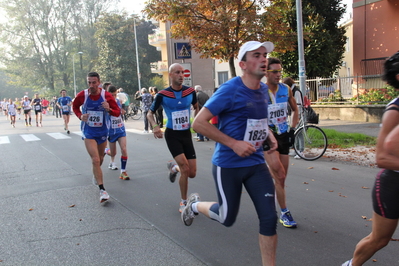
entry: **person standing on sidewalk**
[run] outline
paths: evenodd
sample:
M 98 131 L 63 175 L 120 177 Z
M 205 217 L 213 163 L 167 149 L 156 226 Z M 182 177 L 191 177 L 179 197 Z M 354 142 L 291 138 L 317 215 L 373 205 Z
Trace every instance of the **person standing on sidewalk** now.
M 135 99 L 141 101 L 141 106 L 144 116 L 144 129 L 143 133 L 149 133 L 149 125 L 147 115 L 153 101 L 152 95 L 148 92 L 146 88 L 142 88 L 141 91 L 141 96 L 139 92 L 139 90 L 136 94 L 136 95 Z
M 120 109 L 114 98 L 110 93 L 99 87 L 101 83 L 99 74 L 95 72 L 90 72 L 87 76 L 87 80 L 89 88 L 78 93 L 73 102 L 73 110 L 75 114 L 81 121 L 81 128 L 84 142 L 88 153 L 91 158 L 94 177 L 94 181 L 98 184 L 100 191 L 100 203 L 107 201 L 109 196 L 104 187 L 103 182 L 103 175 L 101 167 L 104 157 L 104 150 L 106 149 L 109 124 L 106 118 L 107 113 L 116 117 L 120 116 Z
M 126 166 L 128 158 L 127 148 L 126 141 L 126 133 L 124 123 L 122 118 L 125 111 L 122 107 L 122 105 L 117 97 L 117 88 L 111 84 L 108 88 L 108 92 L 112 94 L 118 105 L 121 111 L 121 115 L 117 117 L 109 115 L 110 122 L 110 126 L 108 138 L 109 144 L 109 150 L 107 147 L 104 152 L 111 157 L 111 161 L 108 168 L 114 170 L 118 169 L 114 161 L 117 151 L 116 142 L 118 142 L 121 150 L 121 173 L 119 178 L 125 180 L 131 180 L 126 171 Z
M 269 121 L 268 119 L 269 127 L 272 131 L 278 143 L 278 147 L 276 151 L 270 152 L 265 152 L 265 158 L 276 184 L 276 190 L 277 200 L 281 209 L 280 222 L 284 227 L 291 228 L 296 228 L 297 224 L 288 209 L 286 203 L 285 182 L 288 170 L 289 162 L 289 149 L 291 145 L 291 140 L 294 136 L 294 130 L 299 120 L 298 113 L 298 107 L 291 91 L 286 84 L 280 82 L 282 71 L 282 65 L 280 60 L 276 58 L 268 58 L 268 66 L 266 71 L 267 83 L 269 90 L 268 115 Z M 291 108 L 291 121 L 288 121 L 288 104 Z
M 72 101 L 71 97 L 67 96 L 67 92 L 64 88 L 60 93 L 61 95 L 60 99 L 59 97 L 56 104 L 61 111 L 64 122 L 64 130 L 68 131 L 67 132 L 67 134 L 71 134 L 70 133 L 68 126 L 70 118 L 70 116 Z
M 243 184 L 254 204 L 259 220 L 259 244 L 262 257 L 262 265 L 275 266 L 275 260 L 277 244 L 277 236 L 276 229 L 277 219 L 275 205 L 275 190 L 273 180 L 266 165 L 262 148 L 264 141 L 269 144 L 271 152 L 277 148 L 277 142 L 268 127 L 268 93 L 267 86 L 260 82 L 265 74 L 267 63 L 267 54 L 273 50 L 274 46 L 271 42 L 263 42 L 251 41 L 243 44 L 239 51 L 238 56 L 239 65 L 242 70 L 242 76 L 233 78 L 222 85 L 207 102 L 195 119 L 193 125 L 194 130 L 207 135 L 216 142 L 215 150 L 212 160 L 213 165 L 212 170 L 218 197 L 218 202 L 209 202 L 199 201 L 199 195 L 195 193 L 191 194 L 188 202 L 181 215 L 181 219 L 186 226 L 190 226 L 196 214 L 200 213 L 226 226 L 232 226 L 238 214 Z M 219 130 L 208 121 L 217 114 L 219 118 Z
M 155 138 L 163 138 L 163 133 L 158 124 L 156 124 L 154 117 L 155 112 L 162 105 L 167 116 L 167 121 L 165 133 L 165 138 L 168 148 L 176 162 L 169 161 L 167 164 L 169 171 L 169 179 L 172 183 L 175 182 L 177 173 L 180 172 L 180 178 L 179 182 L 181 197 L 179 208 L 180 213 L 187 203 L 188 185 L 188 178 L 194 178 L 196 175 L 196 155 L 192 139 L 192 134 L 190 130 L 190 107 L 193 106 L 194 110 L 194 117 L 198 113 L 198 105 L 194 88 L 183 85 L 184 75 L 184 69 L 181 64 L 176 63 L 169 66 L 169 74 L 171 86 L 161 91 L 157 94 L 153 103 L 151 106 L 147 116 Z
M 382 170 L 377 174 L 372 194 L 373 210 L 372 223 L 372 232 L 357 244 L 352 259 L 342 264 L 342 266 L 361 266 L 373 256 L 378 251 L 387 245 L 390 241 L 397 228 L 399 219 L 399 125 L 399 97 L 390 102 L 386 108 L 382 118 L 382 126 L 377 139 L 376 152 L 376 160 L 377 164 Z M 399 51 L 385 61 L 384 66 L 383 80 L 396 89 L 399 89 Z

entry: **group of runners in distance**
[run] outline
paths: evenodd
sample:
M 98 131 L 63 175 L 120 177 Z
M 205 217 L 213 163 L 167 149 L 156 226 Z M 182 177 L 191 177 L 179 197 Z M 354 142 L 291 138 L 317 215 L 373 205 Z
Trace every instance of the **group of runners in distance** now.
M 50 108 L 56 108 L 61 110 L 61 113 L 64 120 L 64 131 L 65 129 L 69 135 L 70 133 L 68 127 L 71 109 L 72 98 L 66 95 L 66 90 L 60 90 L 61 97 L 57 98 L 55 97 L 54 101 L 50 102 L 44 97 L 40 98 L 38 93 L 35 93 L 33 99 L 29 99 L 27 95 L 20 99 L 16 97 L 14 102 L 11 98 L 7 100 L 6 98 L 0 103 L 3 113 L 10 122 L 11 126 L 15 128 L 16 123 L 16 119 L 17 115 L 19 121 L 23 112 L 25 127 L 32 126 L 32 118 L 31 113 L 33 109 L 35 115 L 36 127 L 42 127 L 43 115 L 50 114 Z M 53 113 L 54 116 L 54 110 Z
M 175 182 L 179 172 L 180 199 L 178 210 L 184 225 L 190 226 L 197 215 L 201 214 L 226 226 L 232 226 L 235 222 L 238 214 L 243 185 L 247 191 L 255 207 L 259 221 L 259 245 L 263 265 L 274 266 L 276 262 L 277 234 L 276 230 L 278 220 L 284 227 L 296 228 L 297 224 L 287 207 L 285 185 L 289 162 L 289 152 L 294 130 L 299 119 L 297 103 L 290 88 L 281 82 L 283 64 L 278 58 L 268 58 L 268 54 L 274 50 L 274 44 L 270 42 L 249 41 L 242 45 L 238 54 L 238 63 L 243 75 L 231 79 L 220 86 L 199 111 L 196 93 L 193 88 L 183 85 L 184 77 L 184 68 L 178 62 L 169 66 L 170 86 L 156 93 L 147 115 L 148 123 L 156 139 L 164 138 L 173 159 L 167 162 L 168 178 L 171 183 Z M 93 181 L 100 189 L 100 203 L 108 201 L 110 197 L 105 189 L 103 174 L 101 167 L 106 154 L 111 156 L 110 169 L 117 169 L 114 163 L 117 141 L 121 149 L 120 168 L 120 178 L 124 180 L 130 179 L 126 171 L 128 156 L 126 145 L 126 133 L 123 116 L 125 111 L 118 97 L 118 90 L 110 83 L 102 84 L 98 72 L 89 72 L 87 78 L 89 88 L 78 93 L 73 101 L 66 98 L 66 91 L 61 91 L 63 100 L 58 101 L 64 115 L 69 115 L 71 104 L 74 113 L 81 121 L 82 138 L 92 162 Z M 372 233 L 358 243 L 353 258 L 341 265 L 348 266 L 358 266 L 363 264 L 378 250 L 387 245 L 397 226 L 399 215 L 396 200 L 399 196 L 399 183 L 398 179 L 399 163 L 399 100 L 396 99 L 389 104 L 383 117 L 382 128 L 377 143 L 377 164 L 384 169 L 378 174 L 373 192 L 374 213 Z M 197 159 L 190 127 L 202 135 L 215 141 L 215 149 L 212 159 L 212 172 L 218 197 L 217 201 L 202 201 L 198 193 L 188 194 L 188 180 L 195 177 L 197 173 Z M 386 61 L 384 67 L 384 78 L 388 83 L 399 90 L 399 51 Z M 25 110 L 42 110 L 34 107 L 42 103 L 36 94 L 34 100 L 21 100 L 21 108 Z M 162 107 L 167 117 L 167 122 L 164 130 L 155 116 Z M 219 119 L 216 127 L 208 121 L 215 117 Z M 65 121 L 65 129 L 68 133 L 69 116 Z M 31 125 L 30 118 L 25 117 L 26 126 Z M 41 118 L 36 117 L 36 124 L 41 127 Z M 280 207 L 280 212 L 276 212 L 276 199 Z M 267 80 L 266 84 L 260 81 L 266 76 Z M 195 120 L 190 121 L 192 111 Z M 292 114 L 288 117 L 288 106 Z

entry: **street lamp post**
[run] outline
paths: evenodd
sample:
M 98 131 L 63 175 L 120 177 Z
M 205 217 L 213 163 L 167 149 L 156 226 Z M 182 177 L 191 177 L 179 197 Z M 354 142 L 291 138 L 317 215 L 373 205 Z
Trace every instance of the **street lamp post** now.
M 74 85 L 74 96 L 76 97 L 76 82 L 75 67 L 74 58 L 76 54 L 82 55 L 83 53 L 84 52 L 79 52 L 74 54 L 73 55 L 73 69 Z
M 134 33 L 135 39 L 136 61 L 137 67 L 138 83 L 138 87 L 139 85 L 138 89 L 140 92 L 141 88 L 141 83 L 140 78 L 141 78 L 139 66 L 138 50 L 137 37 L 136 31 L 137 31 L 135 19 L 136 19 L 135 17 L 133 21 L 134 23 Z

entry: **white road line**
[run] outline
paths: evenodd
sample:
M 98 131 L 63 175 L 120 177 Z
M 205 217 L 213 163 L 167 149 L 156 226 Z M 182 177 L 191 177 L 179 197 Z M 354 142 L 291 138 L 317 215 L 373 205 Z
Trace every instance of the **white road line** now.
M 72 138 L 62 133 L 45 133 L 55 139 L 69 139 Z
M 0 136 L 0 144 L 6 144 L 10 143 L 8 136 Z
M 19 135 L 26 141 L 36 141 L 41 140 L 33 134 L 21 134 L 23 135 Z

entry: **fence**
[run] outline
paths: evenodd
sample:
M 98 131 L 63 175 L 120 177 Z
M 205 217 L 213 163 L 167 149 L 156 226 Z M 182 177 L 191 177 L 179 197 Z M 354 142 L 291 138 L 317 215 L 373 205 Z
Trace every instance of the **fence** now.
M 317 78 L 307 79 L 306 82 L 309 96 L 312 102 L 319 102 L 325 100 L 329 98 L 333 100 L 337 98 L 337 94 L 342 99 L 349 100 L 359 95 L 366 93 L 370 89 L 382 89 L 386 87 L 386 83 L 381 79 L 381 75 L 369 75 L 367 76 L 350 76 L 346 77 L 324 78 Z

